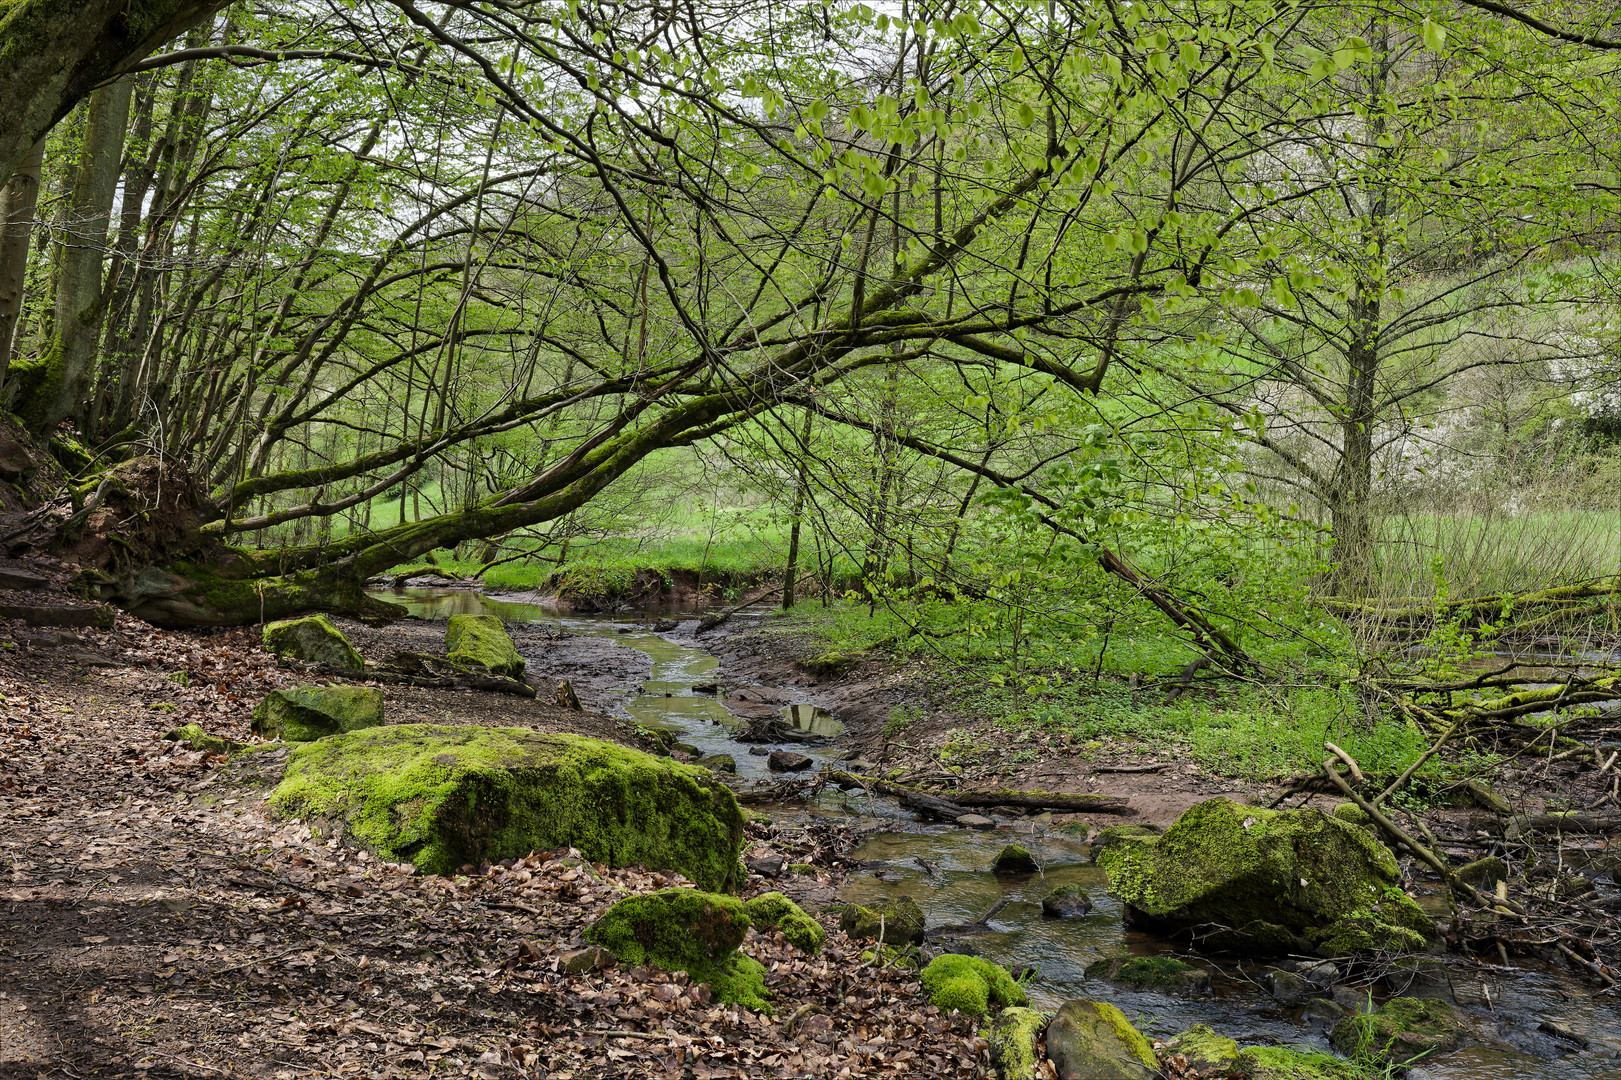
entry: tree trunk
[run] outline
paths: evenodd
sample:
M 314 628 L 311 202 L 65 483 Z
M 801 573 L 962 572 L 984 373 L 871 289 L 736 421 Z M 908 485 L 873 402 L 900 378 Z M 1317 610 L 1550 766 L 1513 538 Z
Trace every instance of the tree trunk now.
M 34 215 L 37 207 L 45 140 L 41 139 L 29 152 L 10 179 L 5 191 L 5 221 L 0 236 L 0 382 L 3 382 L 11 357 L 23 306 L 24 290 Z
M 103 265 L 111 208 L 117 188 L 134 80 L 125 78 L 98 89 L 92 97 L 72 195 L 70 221 L 62 249 L 52 344 L 42 358 L 27 365 L 26 377 L 19 363 L 19 412 L 31 432 L 46 434 L 78 409 L 88 384 L 104 318 Z
M 795 602 L 795 587 L 801 535 L 801 530 L 808 485 L 808 471 L 809 441 L 812 429 L 813 411 L 807 407 L 799 440 L 799 456 L 796 483 L 791 522 L 790 538 L 784 577 L 782 604 L 784 610 L 791 609 Z

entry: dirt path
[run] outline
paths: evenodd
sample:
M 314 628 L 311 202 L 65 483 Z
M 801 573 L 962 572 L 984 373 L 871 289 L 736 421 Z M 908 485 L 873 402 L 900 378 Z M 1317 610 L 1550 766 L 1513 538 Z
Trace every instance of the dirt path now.
M 247 739 L 249 710 L 266 689 L 297 680 L 258 649 L 250 632 L 169 633 L 122 621 L 113 632 L 0 630 L 0 1077 L 135 1077 L 304 1076 L 749 1077 L 976 1073 L 969 1026 L 925 1006 L 910 975 L 861 967 L 855 945 L 835 931 L 823 957 L 802 957 L 776 935 L 752 935 L 744 949 L 770 968 L 776 1017 L 717 1005 L 683 977 L 644 969 L 553 970 L 592 918 L 619 896 L 672 883 L 661 876 L 540 856 L 463 879 L 430 878 L 312 838 L 299 824 L 269 820 L 262 801 L 280 752 L 255 753 L 259 775 L 160 740 L 163 731 L 190 720 L 228 738 Z M 617 720 L 514 697 L 384 687 L 390 720 L 510 723 L 624 739 Z M 829 848 L 812 837 L 753 825 L 751 857 L 773 851 L 794 862 L 828 856 Z M 402 646 L 387 634 L 360 647 Z M 775 885 L 751 875 L 750 892 Z

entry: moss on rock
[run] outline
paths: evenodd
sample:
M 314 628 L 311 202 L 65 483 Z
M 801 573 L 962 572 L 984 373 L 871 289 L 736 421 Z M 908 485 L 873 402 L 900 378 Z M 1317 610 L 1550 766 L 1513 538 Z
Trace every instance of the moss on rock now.
M 998 874 L 1014 874 L 1033 873 L 1040 869 L 1039 864 L 1027 847 L 1015 843 L 1004 846 L 993 859 L 991 870 Z
M 384 718 L 384 705 L 381 691 L 375 687 L 336 685 L 332 686 L 306 686 L 271 691 L 255 709 L 252 715 L 252 729 L 257 733 L 291 742 L 305 742 L 382 725 Z
M 1375 940 L 1427 942 L 1436 936 L 1434 924 L 1399 887 L 1398 867 L 1390 851 L 1359 829 L 1314 809 L 1274 811 L 1216 798 L 1186 810 L 1163 836 L 1127 838 L 1102 852 L 1099 861 L 1109 875 L 1110 893 L 1127 905 L 1130 920 L 1172 930 L 1188 930 L 1211 925 L 1236 928 L 1259 924 L 1295 935 L 1316 933 L 1319 949 L 1351 942 L 1351 924 L 1335 927 L 1348 918 Z M 1389 930 L 1374 932 L 1370 924 L 1381 923 Z
M 1028 1004 L 1027 994 L 1004 968 L 978 957 L 955 954 L 945 954 L 935 958 L 921 973 L 921 982 L 932 1003 L 944 1011 L 956 1010 L 966 1015 L 983 1015 L 988 1009 L 995 1010 Z
M 679 871 L 705 889 L 729 891 L 741 884 L 742 814 L 732 794 L 707 771 L 593 739 L 514 728 L 396 724 L 335 737 L 295 749 L 270 803 L 277 814 L 307 818 L 388 859 L 410 861 L 428 873 L 450 873 L 463 864 L 520 857 L 535 849 L 578 848 L 587 858 L 617 867 L 637 863 L 651 868 Z
M 752 923 L 758 929 L 780 929 L 788 941 L 802 952 L 813 955 L 820 952 L 825 942 L 825 930 L 793 901 L 779 892 L 766 892 L 746 902 L 745 908 Z
M 1102 1002 L 1071 1000 L 1061 1006 L 1047 1029 L 1047 1054 L 1063 1080 L 1149 1080 L 1158 1074 L 1157 1062 L 1151 1045 L 1118 1008 Z
M 1084 974 L 1089 978 L 1099 978 L 1139 989 L 1150 989 L 1181 993 L 1191 993 L 1208 990 L 1210 986 L 1210 975 L 1201 969 L 1169 956 L 1104 959 L 1088 964 Z
M 180 742 L 192 750 L 218 754 L 228 754 L 244 749 L 245 745 L 222 737 L 207 734 L 201 726 L 195 723 L 189 723 L 173 729 L 163 736 L 164 740 Z
M 1000 1080 L 1040 1080 L 1044 1073 L 1040 1066 L 1040 1056 L 1037 1050 L 1037 1039 L 1046 1022 L 1042 1012 L 1025 1007 L 1016 1006 L 1003 1009 L 987 1022 L 981 1034 L 989 1044 L 991 1062 Z
M 1074 884 L 1068 884 L 1054 887 L 1041 900 L 1043 915 L 1050 918 L 1065 918 L 1086 914 L 1094 908 L 1089 896 L 1081 886 Z
M 1364 1080 L 1362 1071 L 1349 1062 L 1320 1051 L 1287 1047 L 1250 1047 L 1243 1050 L 1239 1056 L 1239 1075 L 1251 1080 Z
M 1208 1077 L 1220 1077 L 1243 1075 L 1240 1066 L 1240 1051 L 1236 1040 L 1222 1036 L 1206 1025 L 1200 1024 L 1178 1034 L 1164 1043 L 1161 1057 L 1166 1061 L 1168 1073 Z M 1178 1057 L 1183 1061 L 1174 1070 L 1169 1064 Z
M 851 938 L 859 940 L 879 940 L 888 944 L 922 944 L 925 932 L 925 920 L 921 909 L 911 897 L 899 896 L 884 900 L 871 906 L 848 904 L 841 913 L 840 927 Z
M 526 663 L 518 653 L 501 620 L 496 616 L 484 614 L 456 614 L 449 618 L 446 631 L 447 657 L 453 662 L 487 669 L 493 673 L 521 680 Z
M 265 648 L 278 656 L 359 672 L 364 670 L 364 663 L 360 655 L 342 633 L 334 627 L 323 613 L 299 618 L 273 622 L 264 627 L 262 638 Z
M 1409 997 L 1394 997 L 1370 1015 L 1351 1014 L 1337 1023 L 1330 1034 L 1330 1043 L 1344 1054 L 1378 1066 L 1401 1065 L 1456 1048 L 1464 1042 L 1466 1030 L 1450 1005 L 1440 1000 Z
M 674 888 L 618 901 L 587 929 L 584 936 L 589 943 L 608 949 L 624 964 L 649 965 L 689 974 L 694 980 L 710 984 L 719 1001 L 768 1010 L 762 964 L 736 952 L 751 922 L 743 902 L 731 897 L 690 889 Z

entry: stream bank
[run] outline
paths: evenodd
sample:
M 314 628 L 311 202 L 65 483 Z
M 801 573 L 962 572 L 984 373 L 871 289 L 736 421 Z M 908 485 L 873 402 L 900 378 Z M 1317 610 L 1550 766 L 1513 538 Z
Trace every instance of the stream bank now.
M 767 809 L 782 824 L 822 823 L 859 839 L 848 857 L 855 867 L 800 899 L 810 908 L 907 896 L 919 903 L 931 928 L 971 923 L 994 907 L 997 912 L 973 933 L 934 935 L 931 948 L 978 953 L 1015 971 L 1036 969 L 1028 988 L 1034 1004 L 1049 1011 L 1065 1000 L 1083 998 L 1115 1004 L 1149 1036 L 1163 1039 L 1201 1022 L 1245 1044 L 1327 1047 L 1327 1031 L 1346 1009 L 1365 1011 L 1394 993 L 1438 996 L 1458 1005 L 1474 1031 L 1471 1045 L 1412 1071 L 1431 1080 L 1614 1077 L 1621 1059 L 1621 1037 L 1610 1004 L 1559 967 L 1534 961 L 1508 968 L 1450 957 L 1444 975 L 1417 985 L 1385 965 L 1341 965 L 1335 984 L 1313 992 L 1279 992 L 1297 984 L 1269 973 L 1281 963 L 1177 954 L 1210 975 L 1209 990 L 1190 995 L 1126 988 L 1084 973 L 1098 959 L 1176 954 L 1169 941 L 1124 927 L 1120 905 L 1107 895 L 1103 872 L 1090 864 L 1087 840 L 1099 826 L 1126 820 L 1167 824 L 1185 808 L 1218 794 L 1243 801 L 1266 789 L 1131 751 L 1066 753 L 1067 747 L 1021 745 L 1014 734 L 1000 747 L 986 737 L 980 755 L 953 782 L 1127 795 L 1136 816 L 996 814 L 996 828 L 983 832 L 918 821 L 887 798 L 824 790 L 810 802 Z M 535 620 L 597 643 L 551 644 L 531 662 L 549 676 L 580 668 L 587 656 L 646 655 L 645 669 L 629 659 L 608 660 L 598 702 L 639 724 L 670 727 L 701 753 L 731 753 L 744 780 L 769 775 L 733 736 L 742 725 L 802 706 L 820 708 L 845 727 L 841 739 L 808 751 L 822 766 L 855 755 L 915 778 L 939 769 L 924 740 L 961 733 L 952 716 L 917 716 L 900 740 L 885 730 L 895 711 L 928 700 L 925 669 L 870 661 L 828 666 L 781 634 L 762 634 L 742 618 L 700 635 L 696 618 L 671 619 L 673 612 L 587 617 L 494 599 L 411 597 L 423 614 L 440 614 L 434 605 L 484 604 L 510 621 Z M 1077 884 L 1091 896 L 1095 910 L 1076 919 L 1043 918 L 1040 899 L 1050 888 Z M 1031 848 L 1042 870 L 1019 877 L 990 873 L 996 851 L 1013 839 Z M 1574 1032 L 1590 1044 L 1584 1049 L 1549 1031 Z M 724 698 L 696 689 L 715 681 Z

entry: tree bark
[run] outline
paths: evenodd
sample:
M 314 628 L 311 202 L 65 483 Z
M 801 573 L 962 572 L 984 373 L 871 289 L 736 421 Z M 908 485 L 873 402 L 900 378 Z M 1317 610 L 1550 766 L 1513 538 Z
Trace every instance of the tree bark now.
M 5 191 L 5 221 L 0 236 L 0 382 L 2 384 L 10 361 L 22 310 L 29 248 L 32 241 L 33 221 L 37 207 L 45 140 L 41 138 L 28 153 L 11 177 Z

